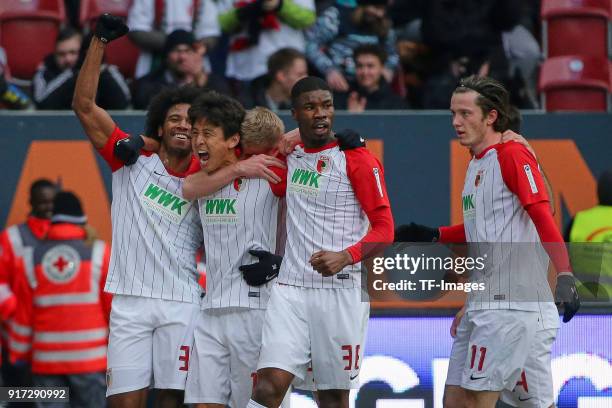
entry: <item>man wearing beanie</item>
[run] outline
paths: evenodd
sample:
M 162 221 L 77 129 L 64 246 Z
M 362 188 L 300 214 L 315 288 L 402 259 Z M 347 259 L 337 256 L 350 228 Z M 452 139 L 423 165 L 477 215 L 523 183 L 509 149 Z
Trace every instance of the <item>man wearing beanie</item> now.
M 86 232 L 84 228 L 87 218 L 84 214 L 79 200 L 72 192 L 60 192 L 54 197 L 51 224 L 45 240 L 32 251 L 26 252 L 16 274 L 15 293 L 18 303 L 10 333 L 10 362 L 26 361 L 31 363 L 34 385 L 38 387 L 68 387 L 71 407 L 105 407 L 105 377 L 108 330 L 111 296 L 103 291 L 109 263 L 110 249 L 103 241 L 95 240 L 91 246 L 85 244 Z M 38 403 L 41 407 L 46 403 Z
M 178 87 L 186 85 L 192 85 L 202 89 L 209 89 L 225 94 L 229 94 L 229 88 L 224 78 L 212 73 L 206 72 L 203 62 L 203 58 L 206 53 L 206 46 L 201 42 L 197 42 L 192 32 L 179 29 L 169 34 L 166 39 L 163 51 L 163 64 L 160 68 L 136 81 L 133 103 L 135 109 L 146 109 L 152 97 L 165 87 Z

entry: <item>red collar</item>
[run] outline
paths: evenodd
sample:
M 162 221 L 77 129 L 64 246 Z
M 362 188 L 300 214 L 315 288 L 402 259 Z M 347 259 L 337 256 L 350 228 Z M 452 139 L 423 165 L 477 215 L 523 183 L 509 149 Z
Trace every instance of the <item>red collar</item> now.
M 488 151 L 498 147 L 502 144 L 501 143 L 497 143 L 488 147 L 478 154 L 474 156 L 477 159 L 481 159 Z
M 200 169 L 200 165 L 199 160 L 196 156 L 192 155 L 191 156 L 191 160 L 187 169 L 183 172 L 176 172 L 165 166 L 164 166 L 169 174 L 175 177 L 184 178 L 191 174 L 198 172 Z
M 307 153 L 316 153 L 320 152 L 324 150 L 330 149 L 336 146 L 338 146 L 338 140 L 334 140 L 323 146 L 315 148 L 308 148 L 304 147 L 304 152 Z M 303 143 L 299 145 L 303 146 Z
M 47 234 L 47 239 L 52 240 L 84 240 L 87 235 L 85 230 L 82 226 L 68 223 L 58 223 L 56 224 L 51 224 L 51 225 Z
M 51 224 L 49 219 L 44 218 L 40 218 L 30 215 L 26 219 L 26 224 L 30 230 L 37 239 L 42 239 L 46 236 L 48 231 Z

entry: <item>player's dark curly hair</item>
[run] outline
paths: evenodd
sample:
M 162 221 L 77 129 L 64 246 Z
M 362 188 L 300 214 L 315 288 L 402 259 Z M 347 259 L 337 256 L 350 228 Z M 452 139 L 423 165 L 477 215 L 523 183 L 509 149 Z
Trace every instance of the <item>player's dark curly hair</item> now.
M 233 135 L 239 133 L 241 124 L 245 116 L 245 110 L 241 104 L 235 99 L 214 91 L 209 91 L 200 94 L 192 104 L 188 112 L 190 122 L 193 124 L 196 120 L 205 119 L 214 125 L 222 128 L 224 134 L 224 138 L 227 139 Z
M 496 120 L 493 124 L 493 129 L 498 132 L 508 130 L 510 98 L 509 93 L 501 83 L 494 79 L 487 77 L 481 77 L 473 75 L 466 78 L 461 79 L 459 86 L 455 89 L 454 93 L 461 93 L 470 91 L 474 91 L 479 94 L 476 100 L 476 104 L 481 108 L 483 115 L 487 115 L 490 111 L 495 110 L 498 115 Z
M 151 99 L 146 116 L 145 129 L 144 134 L 149 137 L 158 138 L 158 130 L 164 123 L 168 110 L 173 106 L 179 104 L 192 104 L 201 91 L 194 87 L 188 86 L 177 88 L 167 88 L 163 90 Z

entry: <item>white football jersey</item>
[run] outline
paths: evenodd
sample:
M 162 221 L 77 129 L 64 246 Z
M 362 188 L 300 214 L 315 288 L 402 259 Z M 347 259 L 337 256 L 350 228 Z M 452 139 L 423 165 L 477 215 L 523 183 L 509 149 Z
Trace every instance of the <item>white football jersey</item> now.
M 117 127 L 105 147 L 99 151 L 112 168 L 112 193 L 113 197 L 111 209 L 112 229 L 112 246 L 110 263 L 105 290 L 111 293 L 196 303 L 200 302 L 202 290 L 198 284 L 196 268 L 196 252 L 202 245 L 202 229 L 196 203 L 181 197 L 184 178 L 187 174 L 171 174 L 165 167 L 157 154 L 141 154 L 136 163 L 131 166 L 125 166 L 113 156 L 113 147 L 118 140 L 128 136 Z M 200 167 L 195 157 L 187 173 L 195 171 Z

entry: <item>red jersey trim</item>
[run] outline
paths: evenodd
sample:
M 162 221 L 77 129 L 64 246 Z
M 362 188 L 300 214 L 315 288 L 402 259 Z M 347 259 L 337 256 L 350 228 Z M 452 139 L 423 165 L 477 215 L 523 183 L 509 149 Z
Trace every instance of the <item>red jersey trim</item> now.
M 335 140 L 323 146 L 315 148 L 308 148 L 304 147 L 304 152 L 307 153 L 316 153 L 333 148 L 334 147 L 338 146 L 338 142 L 339 141 Z M 305 145 L 301 144 L 299 145 L 303 146 Z

